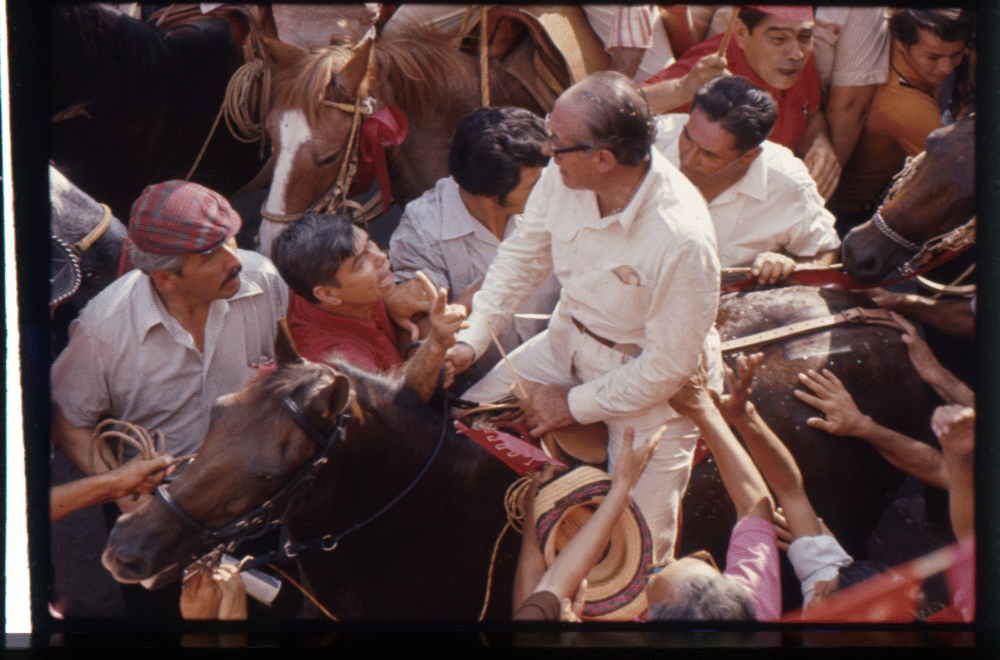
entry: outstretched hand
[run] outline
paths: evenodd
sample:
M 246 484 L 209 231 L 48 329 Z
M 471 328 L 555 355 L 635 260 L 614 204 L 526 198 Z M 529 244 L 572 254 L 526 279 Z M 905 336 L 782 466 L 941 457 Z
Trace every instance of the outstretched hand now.
M 928 382 L 932 382 L 939 378 L 942 367 L 925 341 L 918 334 L 914 325 L 896 312 L 890 312 L 891 317 L 906 331 L 901 335 L 901 339 L 907 347 L 911 361 L 921 378 Z
M 811 369 L 803 374 L 799 373 L 799 380 L 811 390 L 813 395 L 797 389 L 793 392 L 796 397 L 825 413 L 825 418 L 815 417 L 807 419 L 808 425 L 838 436 L 854 436 L 861 437 L 866 416 L 861 413 L 850 394 L 839 379 L 829 370 L 824 368 L 821 374 Z
M 429 316 L 431 327 L 429 338 L 443 348 L 448 349 L 455 345 L 455 334 L 466 325 L 466 308 L 460 304 L 447 304 L 447 290 L 443 288 L 436 290 L 430 279 L 422 271 L 417 271 L 415 279 L 421 284 L 425 296 L 429 303 Z
M 972 455 L 975 445 L 975 410 L 965 406 L 953 404 L 936 407 L 931 420 L 931 425 L 941 445 L 943 450 L 960 455 Z
M 634 431 L 632 427 L 626 427 L 623 433 L 622 446 L 614 466 L 614 480 L 622 480 L 632 487 L 638 479 L 667 429 L 666 425 L 662 425 L 656 432 L 637 447 L 634 446 Z
M 698 366 L 687 382 L 668 400 L 669 405 L 680 414 L 696 421 L 702 418 L 706 412 L 715 407 L 707 386 L 707 367 L 703 354 L 699 359 Z
M 748 356 L 741 352 L 736 356 L 737 374 L 727 365 L 723 365 L 728 393 L 722 395 L 712 391 L 713 399 L 726 421 L 732 423 L 743 416 L 754 412 L 755 408 L 751 400 L 753 376 L 757 368 L 763 360 L 764 354 L 759 351 Z
M 391 294 L 384 301 L 387 312 L 395 324 L 409 333 L 411 342 L 419 340 L 420 336 L 419 328 L 414 321 L 415 317 L 429 312 L 431 307 L 431 300 L 427 295 L 425 286 L 419 276 L 424 275 L 418 271 L 416 278 L 398 283 Z

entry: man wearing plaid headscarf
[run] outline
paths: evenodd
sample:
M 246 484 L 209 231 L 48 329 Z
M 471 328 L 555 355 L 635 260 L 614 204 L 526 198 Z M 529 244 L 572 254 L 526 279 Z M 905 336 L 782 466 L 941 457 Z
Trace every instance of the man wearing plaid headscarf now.
M 124 274 L 91 301 L 70 327 L 70 343 L 52 366 L 52 394 L 56 407 L 52 438 L 86 475 L 95 472 L 90 457 L 92 430 L 104 416 L 120 419 L 164 434 L 164 450 L 176 458 L 197 451 L 208 430 L 210 407 L 218 397 L 240 390 L 255 372 L 254 368 L 272 360 L 277 320 L 284 317 L 288 299 L 287 288 L 270 261 L 255 253 L 237 249 L 234 236 L 240 228 L 241 220 L 223 196 L 194 183 L 171 181 L 147 187 L 132 207 L 127 241 L 128 255 L 136 270 Z M 118 504 L 126 512 L 143 504 L 124 497 Z

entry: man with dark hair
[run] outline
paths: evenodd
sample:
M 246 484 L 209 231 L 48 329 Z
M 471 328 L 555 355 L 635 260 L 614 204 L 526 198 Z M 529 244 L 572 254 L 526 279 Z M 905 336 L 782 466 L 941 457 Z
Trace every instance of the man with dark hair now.
M 552 157 L 528 203 L 520 226 L 501 246 L 474 301 L 469 328 L 461 332 L 448 357 L 458 373 L 469 367 L 491 343 L 490 333 L 499 331 L 541 282 L 554 272 L 563 289 L 547 330 L 528 341 L 508 357 L 518 380 L 540 383 L 525 404 L 525 417 L 534 436 L 575 423 L 606 422 L 609 428 L 608 465 L 613 475 L 626 427 L 634 428 L 636 446 L 666 423 L 667 430 L 633 494 L 651 528 L 657 557 L 670 553 L 674 541 L 677 506 L 688 479 L 697 433 L 693 423 L 680 417 L 666 402 L 696 368 L 699 355 L 706 348 L 721 377 L 714 318 L 718 302 L 719 268 L 711 220 L 701 194 L 652 147 L 655 125 L 645 97 L 632 80 L 617 72 L 600 72 L 584 79 L 559 96 L 548 119 L 545 153 Z M 464 396 L 477 401 L 492 401 L 506 395 L 515 378 L 506 364 L 499 364 Z
M 882 193 L 895 174 L 901 170 L 907 156 L 913 156 L 925 150 L 927 136 L 942 125 L 940 101 L 943 83 L 967 55 L 974 28 L 972 12 L 956 9 L 896 9 L 891 14 L 889 28 L 892 39 L 891 68 L 888 82 L 877 89 L 857 146 L 831 203 L 846 230 L 868 219 L 881 200 Z
M 449 177 L 440 179 L 434 187 L 407 205 L 390 241 L 390 257 L 397 282 L 412 280 L 420 270 L 438 287 L 445 287 L 455 301 L 468 307 L 500 245 L 519 225 L 526 201 L 549 158 L 543 152 L 545 133 L 542 119 L 525 109 L 507 106 L 475 109 L 460 121 L 449 154 Z M 512 326 L 499 333 L 501 346 L 508 352 L 545 328 L 545 321 L 516 317 Z M 559 286 L 554 276 L 550 277 L 525 303 L 520 313 L 549 314 L 558 300 Z M 467 385 L 477 380 L 500 359 L 499 351 L 491 346 L 489 353 L 462 382 Z
M 193 182 L 171 181 L 147 187 L 132 208 L 129 226 L 130 258 L 138 269 L 123 275 L 92 300 L 70 327 L 70 343 L 52 366 L 52 395 L 57 407 L 53 429 L 54 440 L 87 476 L 95 473 L 91 461 L 92 431 L 102 417 L 109 416 L 164 434 L 164 450 L 177 458 L 197 451 L 208 432 L 210 408 L 218 397 L 240 390 L 251 378 L 259 364 L 272 360 L 276 325 L 287 307 L 287 289 L 269 260 L 255 253 L 236 249 L 235 238 L 241 219 L 222 196 Z M 126 497 L 117 501 L 120 508 L 127 513 L 152 498 L 144 494 L 138 502 Z
M 287 317 L 288 326 L 299 353 L 308 360 L 331 364 L 336 354 L 357 365 L 373 371 L 403 370 L 407 384 L 427 402 L 437 386 L 446 351 L 454 342 L 454 335 L 465 318 L 465 309 L 458 305 L 446 305 L 447 290 L 437 291 L 427 277 L 418 271 L 417 276 L 430 303 L 430 333 L 409 358 L 410 349 L 399 350 L 410 337 L 395 326 L 386 310 L 385 301 L 397 287 L 387 257 L 364 231 L 343 217 L 307 213 L 289 225 L 272 243 L 272 254 L 275 265 L 292 290 Z
M 824 202 L 804 164 L 787 149 L 766 139 L 775 122 L 776 105 L 771 95 L 740 76 L 731 76 L 707 82 L 695 95 L 690 114 L 661 115 L 658 119 L 657 148 L 691 180 L 705 196 L 716 232 L 720 261 L 723 268 L 749 266 L 761 284 L 773 284 L 789 276 L 797 265 L 813 267 L 831 264 L 836 257 L 840 242 L 834 229 L 834 216 L 824 208 Z
M 777 121 L 769 139 L 800 154 L 823 197 L 828 198 L 835 188 L 841 172 L 830 139 L 829 129 L 820 107 L 820 93 L 819 80 L 812 55 L 814 19 L 812 9 L 807 6 L 742 6 L 725 54 L 728 72 L 748 78 L 756 86 L 770 93 L 777 103 Z M 677 62 L 645 82 L 646 87 L 662 81 L 679 78 L 693 69 L 701 58 L 719 51 L 723 37 L 721 33 L 688 50 Z M 654 104 L 656 114 L 689 112 L 690 104 L 676 107 Z

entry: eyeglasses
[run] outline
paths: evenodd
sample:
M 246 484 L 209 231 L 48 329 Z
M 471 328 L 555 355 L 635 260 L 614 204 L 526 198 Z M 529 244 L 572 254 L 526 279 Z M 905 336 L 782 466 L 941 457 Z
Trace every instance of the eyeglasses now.
M 558 146 L 558 139 L 551 134 L 549 126 L 549 115 L 545 116 L 544 125 L 546 133 L 546 138 L 551 152 L 553 156 L 559 156 L 568 153 L 593 149 L 593 146 L 584 144 L 566 147 L 562 147 Z
M 702 561 L 709 565 L 713 568 L 718 571 L 718 567 L 711 553 L 706 550 L 700 550 L 691 553 L 677 560 L 672 560 L 650 565 L 646 567 L 645 572 L 648 577 L 660 572 L 667 566 L 681 559 L 690 558 Z

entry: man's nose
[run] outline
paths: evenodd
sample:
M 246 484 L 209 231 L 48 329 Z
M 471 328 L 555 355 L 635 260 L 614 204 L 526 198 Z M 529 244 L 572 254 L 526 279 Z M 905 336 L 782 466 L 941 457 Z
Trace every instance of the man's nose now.
M 231 267 L 237 266 L 243 264 L 238 254 L 237 245 L 233 242 L 225 242 L 224 247 L 227 254 L 227 264 Z

